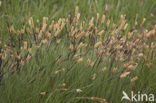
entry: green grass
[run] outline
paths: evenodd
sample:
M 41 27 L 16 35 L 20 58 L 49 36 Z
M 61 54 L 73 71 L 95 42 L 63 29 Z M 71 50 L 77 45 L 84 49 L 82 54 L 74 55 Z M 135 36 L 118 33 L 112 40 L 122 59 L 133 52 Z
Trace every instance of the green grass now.
M 131 25 L 130 25 L 132 29 L 133 27 L 136 14 L 139 14 L 138 20 L 139 23 L 142 22 L 143 18 L 147 18 L 147 22 L 151 20 L 150 13 L 156 14 L 156 1 L 154 0 L 129 0 L 101 0 L 82 0 L 84 1 L 76 0 L 65 0 L 67 1 L 61 0 L 17 0 L 13 1 L 7 0 L 2 0 L 2 5 L 0 9 L 0 16 L 1 14 L 0 20 L 1 30 L 0 28 L 1 39 L 3 39 L 7 33 L 7 28 L 6 30 L 7 25 L 14 25 L 18 28 L 27 21 L 29 17 L 33 16 L 36 19 L 40 19 L 45 16 L 49 17 L 52 19 L 57 19 L 61 17 L 67 17 L 68 14 L 73 14 L 75 6 L 79 6 L 81 15 L 82 18 L 87 20 L 98 13 L 101 15 L 106 14 L 108 18 L 111 18 L 115 23 L 119 22 L 119 18 L 121 14 L 126 14 L 127 16 L 126 17 Z M 109 11 L 105 11 L 106 5 L 108 5 L 109 9 Z M 142 1 L 142 4 L 139 2 Z
M 61 36 L 54 39 L 51 44 L 46 44 L 41 46 L 40 49 L 37 49 L 33 37 L 26 33 L 24 34 L 25 36 L 24 41 L 28 41 L 30 47 L 32 48 L 31 59 L 27 61 L 24 57 L 29 52 L 23 51 L 19 48 L 18 40 L 18 36 L 15 35 L 15 47 L 12 47 L 8 52 L 4 45 L 11 45 L 9 33 L 7 28 L 11 28 L 9 27 L 13 24 L 16 30 L 21 29 L 24 24 L 28 27 L 28 21 L 30 17 L 34 17 L 34 23 L 38 18 L 41 22 L 43 17 L 49 17 L 49 21 L 56 20 L 56 21 L 60 18 L 66 18 L 70 13 L 72 20 L 74 17 L 75 6 L 79 6 L 79 11 L 81 15 L 80 20 L 76 26 L 79 28 L 80 23 L 84 20 L 86 25 L 83 29 L 88 29 L 88 23 L 93 15 L 96 19 L 96 14 L 99 13 L 101 17 L 104 13 L 106 16 L 106 20 L 111 19 L 111 25 L 114 23 L 118 26 L 120 25 L 120 15 L 126 14 L 126 22 L 129 24 L 127 29 L 120 33 L 122 37 L 126 36 L 128 32 L 134 29 L 137 30 L 136 36 L 141 34 L 144 28 L 151 30 L 156 23 L 156 0 L 2 0 L 2 4 L 0 8 L 0 50 L 3 49 L 7 51 L 8 56 L 6 60 L 2 61 L 3 64 L 0 67 L 0 74 L 5 73 L 1 81 L 0 79 L 0 102 L 5 103 L 98 103 L 100 102 L 88 99 L 88 97 L 97 97 L 105 99 L 109 103 L 131 103 L 127 101 L 121 101 L 122 95 L 122 91 L 125 91 L 129 94 L 132 90 L 136 92 L 148 93 L 152 93 L 156 95 L 156 74 L 155 76 L 156 71 L 155 66 L 156 68 L 156 50 L 154 49 L 150 54 L 146 56 L 146 62 L 151 64 L 150 69 L 146 64 L 144 65 L 142 64 L 143 58 L 138 62 L 135 57 L 131 57 L 138 63 L 138 68 L 134 71 L 132 71 L 130 76 L 123 78 L 119 78 L 121 72 L 124 64 L 128 62 L 114 61 L 114 56 L 110 54 L 111 55 L 103 57 L 103 62 L 98 65 L 86 67 L 86 62 L 89 57 L 91 61 L 97 60 L 97 53 L 100 53 L 94 48 L 94 42 L 92 46 L 83 48 L 75 54 L 79 54 L 83 53 L 89 49 L 89 52 L 85 55 L 79 57 L 84 57 L 82 62 L 76 65 L 75 64 L 76 60 L 71 59 L 73 58 L 72 51 L 70 54 L 69 46 L 70 40 L 66 36 L 70 27 L 61 31 Z M 22 57 L 25 62 L 24 66 L 17 67 L 16 62 L 16 57 L 11 57 L 11 54 L 16 55 L 16 53 L 21 53 Z M 103 41 L 107 41 L 111 32 L 111 28 L 106 28 L 106 22 L 102 25 L 97 26 L 99 30 L 106 29 L 106 33 L 103 37 Z M 96 76 L 95 80 L 92 80 L 92 76 L 105 66 L 107 70 Z M 61 69 L 65 67 L 65 71 L 59 74 L 55 74 L 56 71 Z M 144 17 L 147 20 L 141 29 L 140 25 Z M 130 82 L 130 78 L 134 77 L 137 76 L 138 80 L 134 82 Z M 138 15 L 138 24 L 136 27 L 134 24 L 137 13 Z M 117 74 L 114 75 L 112 72 L 114 67 L 117 67 Z M 86 43 L 92 43 L 91 38 L 83 40 Z M 146 43 L 150 43 L 147 38 L 145 40 L 141 38 L 141 42 Z M 59 88 L 63 88 L 68 89 L 65 91 L 55 91 Z M 66 83 L 66 87 L 58 87 L 61 83 Z M 56 60 L 60 55 L 60 65 L 58 65 Z M 56 40 L 62 39 L 61 44 L 56 44 Z M 144 49 L 140 52 L 146 54 L 148 50 Z M 76 92 L 76 89 L 80 89 L 83 91 L 80 93 Z M 46 95 L 41 95 L 40 92 L 46 92 Z M 109 6 L 109 11 L 105 10 L 106 6 Z M 152 41 L 155 45 L 155 35 Z M 155 16 L 151 17 L 151 12 Z M 15 67 L 10 65 L 15 64 Z M 77 41 L 75 45 L 79 44 Z M 23 42 L 20 42 L 22 46 Z M 37 25 L 35 22 L 35 26 Z

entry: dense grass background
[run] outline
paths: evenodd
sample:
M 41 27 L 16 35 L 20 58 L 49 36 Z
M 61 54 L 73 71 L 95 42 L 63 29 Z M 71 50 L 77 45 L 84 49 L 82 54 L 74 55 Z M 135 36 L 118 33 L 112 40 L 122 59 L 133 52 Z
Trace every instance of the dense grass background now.
M 129 93 L 135 86 L 135 91 L 139 91 L 147 93 L 154 93 L 156 96 L 156 67 L 156 59 L 153 55 L 149 55 L 148 60 L 151 64 L 151 70 L 145 65 L 143 69 L 139 64 L 137 71 L 132 75 L 137 75 L 139 79 L 135 83 L 131 84 L 126 78 L 122 79 L 123 80 L 117 78 L 112 80 L 108 77 L 113 73 L 108 70 L 101 75 L 94 81 L 90 80 L 90 74 L 93 74 L 92 68 L 86 68 L 91 70 L 86 70 L 85 62 L 78 65 L 76 65 L 72 71 L 67 73 L 63 73 L 57 76 L 53 76 L 55 72 L 58 68 L 56 64 L 52 64 L 56 61 L 57 56 L 61 54 L 63 49 L 65 54 L 67 50 L 60 45 L 56 50 L 55 44 L 50 48 L 42 47 L 41 50 L 40 55 L 33 57 L 26 65 L 20 73 L 9 74 L 4 78 L 0 87 L 0 102 L 5 103 L 96 103 L 95 101 L 74 99 L 77 97 L 90 97 L 94 96 L 107 99 L 108 103 L 121 103 L 122 91 L 124 90 Z M 156 24 L 156 0 L 2 0 L 2 4 L 0 8 L 0 38 L 3 46 L 7 42 L 8 36 L 8 32 L 7 27 L 13 25 L 14 25 L 16 29 L 21 28 L 22 24 L 27 24 L 28 19 L 32 16 L 34 19 L 34 21 L 38 19 L 41 20 L 45 16 L 52 20 L 52 19 L 57 20 L 61 17 L 67 17 L 70 13 L 73 17 L 74 15 L 75 6 L 79 6 L 79 10 L 81 14 L 80 20 L 84 20 L 88 21 L 92 17 L 99 13 L 100 15 L 105 14 L 107 19 L 109 19 L 115 23 L 119 24 L 120 14 L 126 14 L 126 19 L 129 24 L 129 29 L 133 29 L 135 18 L 138 13 L 138 24 L 140 24 L 145 17 L 147 21 L 143 27 L 150 28 Z M 61 83 L 66 83 L 66 87 L 68 88 L 68 92 L 57 92 L 50 88 L 50 77 L 52 76 L 54 84 L 54 88 Z M 110 67 L 112 58 L 107 57 L 108 61 L 101 66 L 95 69 L 96 72 L 104 65 Z M 74 62 L 71 60 L 63 63 L 62 66 L 68 69 Z M 75 89 L 80 88 L 84 91 L 81 93 L 75 93 Z M 43 71 L 36 76 L 36 71 L 43 68 Z M 41 92 L 49 92 L 44 96 L 40 95 Z M 96 59 L 92 53 L 88 54 L 88 56 L 92 56 L 92 59 Z M 28 81 L 32 81 L 35 80 L 32 84 L 28 84 Z M 120 64 L 115 63 L 116 66 L 120 67 Z M 123 101 L 123 103 L 128 103 L 127 101 Z M 154 16 L 150 16 L 152 12 Z
M 32 16 L 36 19 L 40 19 L 44 16 L 50 17 L 52 19 L 57 19 L 61 17 L 67 17 L 68 13 L 72 15 L 74 13 L 74 9 L 76 5 L 79 6 L 81 15 L 81 19 L 85 19 L 87 20 L 98 13 L 101 15 L 106 14 L 108 18 L 112 19 L 115 23 L 119 22 L 119 18 L 121 14 L 126 14 L 127 16 L 126 17 L 131 25 L 130 24 L 131 28 L 133 27 L 135 18 L 137 13 L 139 15 L 138 18 L 139 22 L 138 24 L 144 19 L 142 18 L 147 18 L 147 22 L 148 21 L 155 23 L 155 17 L 151 19 L 151 13 L 156 14 L 156 1 L 154 0 L 82 0 L 84 1 L 78 0 L 29 0 L 13 0 L 15 1 L 9 0 L 2 0 L 2 4 L 0 8 L 0 16 L 1 14 L 0 21 L 1 28 L 0 30 L 1 36 L 0 36 L 2 40 L 5 35 L 6 35 L 7 31 L 6 26 L 7 28 L 7 23 L 10 25 L 14 24 L 17 28 L 19 27 L 28 20 L 28 18 Z M 146 25 L 147 27 L 150 25 Z M 108 8 L 109 10 L 105 9 Z

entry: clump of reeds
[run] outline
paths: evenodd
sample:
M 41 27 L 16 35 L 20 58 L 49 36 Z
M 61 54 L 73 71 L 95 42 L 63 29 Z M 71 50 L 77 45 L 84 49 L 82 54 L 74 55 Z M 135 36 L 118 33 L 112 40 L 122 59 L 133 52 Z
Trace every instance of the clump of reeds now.
M 129 30 L 129 25 L 126 20 L 126 15 L 121 15 L 120 20 L 120 24 L 118 25 L 114 23 L 109 19 L 106 19 L 106 15 L 101 15 L 99 14 L 95 17 L 91 17 L 88 23 L 84 23 L 87 21 L 80 20 L 80 14 L 78 8 L 76 6 L 74 19 L 69 14 L 67 18 L 61 18 L 55 22 L 54 20 L 50 21 L 48 17 L 43 17 L 42 22 L 38 20 L 35 22 L 32 16 L 28 21 L 28 25 L 23 25 L 21 29 L 16 30 L 13 25 L 9 27 L 8 26 L 9 38 L 8 42 L 4 45 L 0 47 L 0 61 L 1 59 L 0 81 L 4 75 L 8 73 L 20 72 L 25 66 L 25 64 L 31 62 L 31 59 L 36 57 L 40 55 L 40 51 L 42 47 L 46 47 L 48 49 L 55 46 L 54 51 L 56 51 L 62 45 L 66 50 L 61 52 L 57 57 L 54 63 L 60 68 L 63 62 L 70 61 L 75 62 L 71 66 L 65 69 L 60 69 L 54 72 L 55 75 L 60 75 L 64 70 L 67 74 L 71 70 L 73 70 L 75 65 L 80 65 L 80 63 L 86 64 L 86 68 L 91 68 L 93 72 L 91 75 L 92 80 L 95 80 L 97 76 L 106 71 L 107 69 L 114 73 L 110 76 L 114 76 L 122 78 L 128 77 L 131 82 L 133 82 L 140 78 L 136 77 L 131 77 L 131 73 L 135 71 L 139 65 L 145 66 L 149 64 L 147 60 L 150 53 L 154 53 L 156 46 L 153 40 L 155 38 L 156 30 L 156 26 L 149 30 L 142 27 L 146 19 L 144 19 L 140 25 L 141 29 L 137 29 Z M 110 66 L 108 67 L 104 66 L 104 67 L 97 71 L 94 69 L 104 65 L 102 64 L 110 59 Z M 101 98 L 92 97 L 91 100 L 96 100 L 102 103 L 106 103 Z M 79 93 L 83 91 L 80 89 L 75 90 Z M 47 93 L 42 91 L 41 95 L 45 95 Z M 136 16 L 135 24 L 137 25 L 137 18 Z M 95 58 L 91 58 L 90 54 L 92 54 Z M 64 89 L 56 89 L 58 92 Z M 113 67 L 117 67 L 113 69 Z

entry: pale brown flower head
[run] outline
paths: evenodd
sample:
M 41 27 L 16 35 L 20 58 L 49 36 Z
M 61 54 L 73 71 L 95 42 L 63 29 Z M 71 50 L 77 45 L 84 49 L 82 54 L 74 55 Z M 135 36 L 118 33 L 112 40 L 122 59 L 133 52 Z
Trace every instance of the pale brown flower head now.
M 105 20 L 106 16 L 105 17 L 104 13 L 101 19 L 101 24 L 103 24 Z
M 92 76 L 92 80 L 95 80 L 96 76 L 96 74 L 95 72 Z
M 50 39 L 51 35 L 51 33 L 50 32 L 46 32 L 45 35 L 46 38 Z
M 104 32 L 104 30 L 101 30 L 98 34 L 100 37 Z
M 73 59 L 75 59 L 80 55 L 77 54 L 76 53 L 73 57 Z
M 121 78 L 127 77 L 130 73 L 131 72 L 125 72 L 121 74 L 120 77 Z
M 137 80 L 139 78 L 136 76 L 134 77 L 129 81 L 133 82 Z
M 31 16 L 29 19 L 29 24 L 31 28 L 34 28 L 34 24 L 33 19 Z
M 97 48 L 102 45 L 102 42 L 101 41 L 97 42 L 94 46 L 94 48 Z
M 26 59 L 28 62 L 31 58 L 31 55 L 28 54 L 27 58 Z
M 76 63 L 78 64 L 83 61 L 83 58 L 79 58 Z
M 77 50 L 81 49 L 84 45 L 82 41 L 76 48 L 76 50 Z
M 83 91 L 80 89 L 76 89 L 77 94 L 78 93 L 81 93 Z
M 26 40 L 24 43 L 24 49 L 27 50 L 28 46 L 28 44 Z
M 89 26 L 92 27 L 94 25 L 93 21 L 94 23 L 94 18 L 93 16 L 89 22 Z

